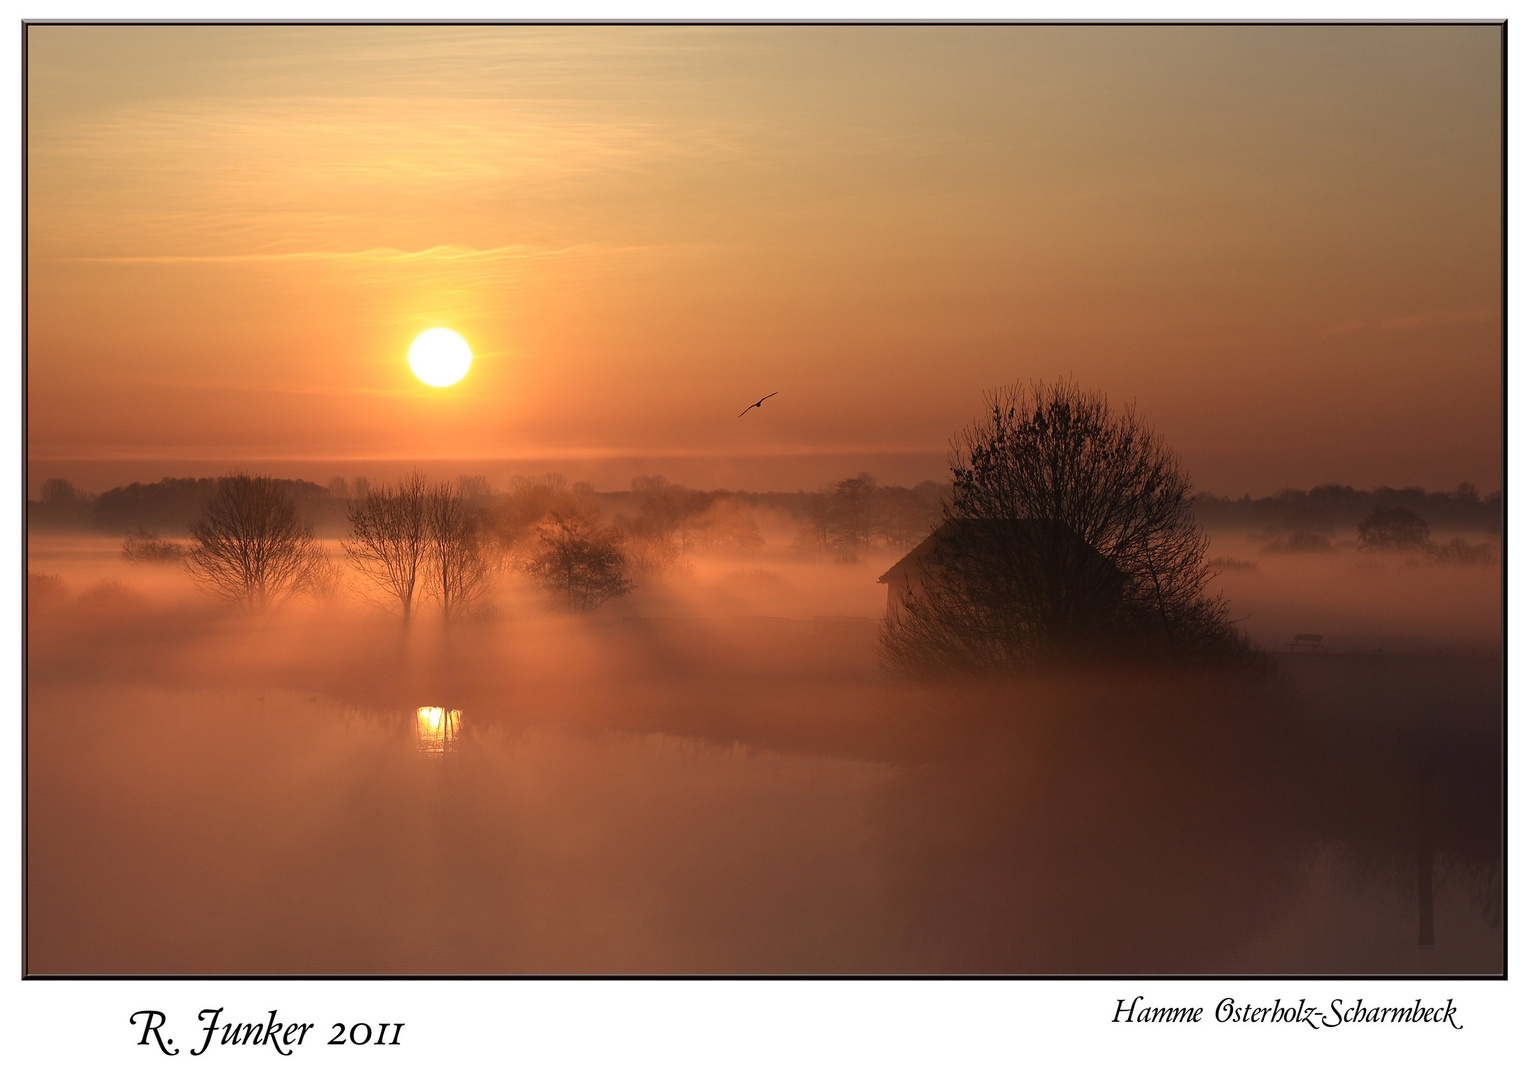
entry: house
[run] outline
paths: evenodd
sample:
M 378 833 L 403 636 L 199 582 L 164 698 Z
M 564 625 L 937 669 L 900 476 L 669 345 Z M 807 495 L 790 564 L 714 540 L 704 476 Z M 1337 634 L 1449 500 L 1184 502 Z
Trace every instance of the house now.
M 958 603 L 982 605 L 1005 619 L 1013 617 L 1049 632 L 1066 633 L 1102 625 L 1118 612 L 1124 598 L 1126 575 L 1064 523 L 1043 519 L 947 520 L 877 579 L 888 586 L 887 617 L 905 615 L 909 603 L 935 592 Z

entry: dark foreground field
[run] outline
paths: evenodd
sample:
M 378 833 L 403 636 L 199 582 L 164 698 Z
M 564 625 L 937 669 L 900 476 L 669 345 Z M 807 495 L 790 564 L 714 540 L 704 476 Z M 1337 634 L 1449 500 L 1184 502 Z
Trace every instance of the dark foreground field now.
M 1501 971 L 1501 664 L 1495 656 L 1284 654 L 1268 675 L 1233 678 L 1133 670 L 1068 670 L 994 683 L 915 684 L 880 672 L 864 623 L 757 617 L 684 620 L 570 619 L 509 598 L 496 620 L 403 633 L 393 619 L 346 604 L 292 608 L 255 620 L 145 587 L 35 597 L 29 625 L 27 963 L 31 973 L 938 973 L 1492 973 Z M 454 754 L 421 754 L 413 732 L 416 708 L 462 709 L 464 736 Z

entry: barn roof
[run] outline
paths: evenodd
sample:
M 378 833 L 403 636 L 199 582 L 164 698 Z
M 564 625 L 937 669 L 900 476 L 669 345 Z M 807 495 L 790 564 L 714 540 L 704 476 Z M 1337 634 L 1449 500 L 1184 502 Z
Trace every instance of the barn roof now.
M 1097 559 L 1103 558 L 1067 525 L 1050 519 L 1029 518 L 1025 519 L 974 519 L 945 521 L 904 556 L 884 572 L 877 580 L 882 583 L 920 571 L 933 561 L 933 553 L 940 543 L 956 536 L 964 537 L 974 530 L 1001 534 L 1005 538 L 1014 535 L 1008 530 L 1015 530 L 1019 536 L 1026 533 L 1038 540 L 1053 540 L 1058 534 L 1067 537 L 1075 544 L 1085 548 Z
M 887 583 L 894 577 L 907 574 L 929 557 L 942 535 L 948 535 L 947 531 L 951 528 L 951 523 L 945 522 L 932 532 L 877 579 L 881 583 Z

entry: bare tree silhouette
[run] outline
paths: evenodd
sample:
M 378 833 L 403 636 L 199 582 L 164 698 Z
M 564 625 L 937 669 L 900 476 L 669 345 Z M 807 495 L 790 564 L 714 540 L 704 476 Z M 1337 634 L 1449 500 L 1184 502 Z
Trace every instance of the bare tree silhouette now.
M 72 504 L 80 500 L 81 495 L 70 481 L 58 478 L 51 478 L 44 481 L 41 490 L 41 496 L 44 503 L 52 505 L 61 504 Z
M 483 556 L 482 545 L 484 530 L 483 516 L 470 502 L 472 487 L 461 483 L 454 492 L 447 484 L 429 489 L 426 498 L 426 585 L 429 593 L 439 601 L 446 622 L 480 604 L 486 594 L 489 580 L 487 563 Z
M 357 493 L 349 509 L 351 536 L 343 542 L 343 548 L 363 578 L 377 590 L 401 606 L 405 626 L 411 622 L 416 596 L 420 588 L 430 536 L 429 493 L 423 474 L 416 469 L 397 484 L 374 487 L 357 483 Z
M 553 472 L 537 477 L 516 476 L 510 482 L 507 494 L 490 513 L 487 525 L 492 542 L 505 553 L 532 537 L 536 525 L 552 513 L 574 513 L 583 500 L 571 490 L 565 476 Z
M 938 529 L 885 577 L 895 591 L 882 632 L 882 653 L 893 666 L 911 669 L 1011 667 L 1052 655 L 1121 650 L 1193 655 L 1247 655 L 1248 647 L 1228 621 L 1223 599 L 1208 597 L 1207 538 L 1191 516 L 1191 486 L 1177 459 L 1131 409 L 1115 414 L 1103 395 L 1063 382 L 999 388 L 987 397 L 987 413 L 955 437 L 951 458 L 953 488 Z
M 878 488 L 874 478 L 867 473 L 861 473 L 857 476 L 839 481 L 830 499 L 830 535 L 832 545 L 842 559 L 856 562 L 858 553 L 870 549 L 878 527 Z
M 275 479 L 238 474 L 219 479 L 216 492 L 204 508 L 201 518 L 190 526 L 192 544 L 185 561 L 193 580 L 206 591 L 260 610 L 307 586 L 324 559 L 310 527 L 301 520 L 294 502 Z
M 473 505 L 481 505 L 491 498 L 492 489 L 486 476 L 481 474 L 460 474 L 456 480 L 455 494 Z
M 172 541 L 161 540 L 154 534 L 145 530 L 138 530 L 127 534 L 122 544 L 121 555 L 126 561 L 141 562 L 178 562 L 185 557 L 187 550 L 186 545 Z

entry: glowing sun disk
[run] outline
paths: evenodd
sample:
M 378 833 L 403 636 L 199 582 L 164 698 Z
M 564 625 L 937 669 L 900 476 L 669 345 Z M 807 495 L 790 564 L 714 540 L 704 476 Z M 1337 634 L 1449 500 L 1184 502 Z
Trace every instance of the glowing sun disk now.
M 460 334 L 446 328 L 434 328 L 424 332 L 415 339 L 408 353 L 408 361 L 413 373 L 423 382 L 434 387 L 446 387 L 459 382 L 470 369 L 473 357 L 470 347 Z

